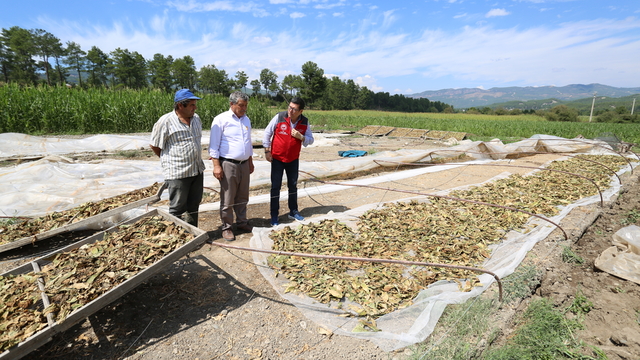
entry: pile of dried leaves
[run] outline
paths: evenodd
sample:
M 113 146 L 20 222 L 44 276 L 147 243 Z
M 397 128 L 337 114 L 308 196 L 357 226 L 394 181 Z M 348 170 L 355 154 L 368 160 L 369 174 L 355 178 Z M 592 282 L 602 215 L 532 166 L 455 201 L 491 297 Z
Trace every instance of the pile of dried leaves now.
M 67 225 L 105 212 L 151 196 L 156 194 L 162 184 L 155 183 L 148 187 L 95 202 L 88 202 L 74 208 L 67 210 L 53 213 L 26 221 L 8 225 L 0 225 L 0 245 L 8 243 L 26 237 L 35 235 Z
M 507 231 L 522 229 L 530 217 L 526 214 L 499 208 L 440 198 L 432 198 L 425 202 L 412 201 L 386 204 L 385 208 L 369 211 L 360 217 L 355 230 L 337 220 L 306 224 L 294 229 L 287 227 L 271 234 L 274 250 L 331 255 L 394 259 L 479 267 L 490 255 L 488 245 L 500 242 Z M 342 306 L 344 299 L 352 300 L 345 310 L 354 315 L 374 318 L 410 305 L 419 291 L 439 280 L 457 281 L 464 292 L 478 284 L 476 274 L 461 270 L 445 268 L 406 267 L 398 265 L 280 256 L 269 257 L 270 266 L 290 280 L 286 291 L 305 293 L 323 303 L 338 301 L 338 307 Z M 512 207 L 547 216 L 557 214 L 559 205 L 569 204 L 581 198 L 598 194 L 593 184 L 585 179 L 553 171 L 538 171 L 533 175 L 525 177 L 517 175 L 463 191 L 454 191 L 448 196 Z M 576 157 L 569 160 L 553 162 L 548 168 L 572 172 L 593 179 L 601 188 L 608 187 L 612 175 L 597 164 Z M 617 170 L 627 163 L 618 156 L 588 156 L 584 157 L 599 162 Z
M 138 273 L 189 241 L 193 239 L 193 235 L 180 226 L 159 216 L 146 217 L 131 225 L 122 225 L 117 232 L 106 233 L 103 240 L 84 245 L 74 250 L 57 254 L 51 263 L 43 267 L 42 271 L 47 293 L 52 304 L 56 306 L 56 321 L 61 322 L 74 310 L 90 302 Z
M 16 276 L 0 277 L 0 350 L 8 348 L 19 343 L 46 325 L 45 314 L 54 313 L 56 322 L 61 322 L 73 311 L 83 306 L 127 280 L 194 238 L 186 229 L 160 216 L 145 217 L 132 225 L 121 225 L 117 231 L 105 233 L 104 239 L 66 252 L 56 254 L 50 263 L 44 266 L 41 273 Z M 34 306 L 41 297 L 35 282 L 39 276 L 44 282 L 45 290 L 51 304 L 46 310 Z
M 33 274 L 19 275 L 0 276 L 0 353 L 13 346 L 14 346 L 43 328 L 47 325 L 40 294 L 37 284 L 37 276 Z

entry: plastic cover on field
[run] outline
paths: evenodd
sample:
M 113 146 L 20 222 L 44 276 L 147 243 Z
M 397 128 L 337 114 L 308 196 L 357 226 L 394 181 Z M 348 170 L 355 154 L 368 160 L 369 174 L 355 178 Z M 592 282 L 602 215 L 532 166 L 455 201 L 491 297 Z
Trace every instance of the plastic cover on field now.
M 0 168 L 0 216 L 39 216 L 49 212 L 65 210 L 89 201 L 96 201 L 146 187 L 163 180 L 159 159 L 155 158 L 147 161 L 129 160 L 106 160 L 79 162 L 63 156 L 57 156 L 53 153 L 67 153 L 75 151 L 77 144 L 64 148 L 65 141 L 56 142 L 48 139 L 47 144 L 37 152 L 32 148 L 30 153 L 46 156 L 40 160 L 22 163 L 16 166 Z M 511 154 L 540 151 L 541 147 L 551 152 L 606 152 L 602 142 L 567 139 L 539 135 L 516 143 L 504 145 L 500 141 L 482 142 L 463 141 L 460 145 L 439 149 L 385 151 L 362 157 L 319 162 L 301 160 L 300 165 L 301 174 L 299 182 L 311 177 L 321 178 L 349 173 L 369 170 L 385 165 L 395 168 L 397 162 L 407 163 L 433 160 L 440 157 L 447 158 L 463 154 L 483 160 L 501 159 Z M 251 187 L 270 184 L 270 164 L 255 157 L 255 170 L 251 177 Z M 212 161 L 205 161 L 206 168 L 204 183 L 205 191 L 219 191 L 219 182 L 212 176 Z M 100 138 L 114 138 L 99 144 L 112 143 L 128 138 L 137 146 L 141 144 L 134 141 L 136 137 L 100 134 Z M 332 146 L 335 140 L 318 134 L 315 146 Z M 217 209 L 217 202 L 201 206 L 203 211 Z M 254 137 L 261 138 L 261 131 L 255 131 Z M 344 189 L 336 186 L 322 189 L 329 191 L 333 188 Z M 5 147 L 4 141 L 0 141 L 0 146 Z
M 595 261 L 595 266 L 599 269 L 624 279 L 640 284 L 640 227 L 635 225 L 631 225 L 620 229 L 613 235 L 612 246 L 601 253 Z
M 340 316 L 344 311 L 319 302 L 307 296 L 284 292 L 290 282 L 284 276 L 274 277 L 275 272 L 267 265 L 268 254 L 254 252 L 253 257 L 258 269 L 280 295 L 295 305 L 309 318 L 321 326 L 337 334 L 370 340 L 385 351 L 392 351 L 424 341 L 433 331 L 447 304 L 459 304 L 479 295 L 492 286 L 496 287 L 494 277 L 484 273 L 478 276 L 481 286 L 475 287 L 469 292 L 460 291 L 457 283 L 453 281 L 440 281 L 431 285 L 416 296 L 411 306 L 393 312 L 376 319 L 377 332 L 357 332 L 360 318 Z M 532 231 L 527 232 L 509 231 L 502 243 L 491 246 L 492 251 L 491 256 L 481 267 L 496 274 L 501 279 L 512 274 L 535 244 L 547 238 L 556 227 L 550 223 L 538 218 L 533 218 L 524 226 Z M 340 213 L 331 213 L 327 215 L 310 219 L 302 223 L 318 222 L 324 219 L 337 219 L 355 229 L 357 219 L 367 211 L 380 206 L 380 204 L 371 204 Z M 250 247 L 264 249 L 272 249 L 273 242 L 269 236 L 272 229 L 266 228 L 254 228 Z M 574 208 L 601 202 L 598 194 L 563 207 L 558 215 L 548 219 L 558 225 Z M 603 198 L 608 201 L 619 192 L 621 185 L 612 175 L 611 187 L 603 191 Z M 640 260 L 637 254 L 627 251 L 626 262 L 633 256 L 636 260 L 632 269 L 637 273 L 640 266 Z M 618 173 L 630 171 L 632 167 L 628 166 Z M 455 188 L 437 194 L 445 195 Z M 295 228 L 299 223 L 286 224 Z
M 19 157 L 29 157 L 38 156 L 100 152 L 112 152 L 119 151 L 149 149 L 150 134 L 130 135 L 96 135 L 78 139 L 33 136 L 19 133 L 0 133 L 0 158 Z M 316 142 L 310 146 L 329 146 L 338 143 L 336 137 L 341 135 L 326 136 L 321 134 L 315 134 Z M 252 139 L 255 146 L 261 145 L 264 130 L 252 130 Z M 208 146 L 209 142 L 210 131 L 204 130 L 201 139 L 203 146 Z
M 78 162 L 55 154 L 64 154 L 75 151 L 73 147 L 53 146 L 48 141 L 46 146 L 32 153 L 47 156 L 43 159 L 0 169 L 0 216 L 33 216 L 74 207 L 85 202 L 98 200 L 148 186 L 163 179 L 158 158 L 147 161 L 103 160 L 91 162 Z M 382 331 L 374 333 L 352 333 L 355 320 L 335 316 L 335 312 L 325 305 L 289 294 L 281 294 L 298 306 L 311 319 L 337 333 L 369 339 L 385 350 L 395 350 L 423 340 L 430 334 L 447 304 L 463 302 L 492 286 L 494 279 L 488 275 L 480 275 L 483 286 L 466 293 L 459 292 L 457 284 L 444 282 L 434 284 L 419 294 L 411 307 L 378 318 L 377 325 Z M 538 135 L 506 146 L 499 141 L 481 142 L 463 141 L 460 145 L 426 150 L 404 150 L 380 152 L 373 155 L 356 158 L 343 158 L 335 161 L 315 162 L 300 160 L 300 170 L 318 178 L 376 168 L 388 161 L 389 166 L 396 167 L 395 162 L 409 162 L 430 161 L 439 157 L 447 158 L 464 154 L 476 158 L 475 162 L 487 162 L 534 152 L 612 153 L 606 143 L 589 140 L 567 139 L 543 135 Z M 536 219 L 541 224 L 528 234 L 510 232 L 506 241 L 496 247 L 485 267 L 502 278 L 512 273 L 535 243 L 545 238 L 555 228 L 544 221 Z M 350 181 L 370 184 L 388 181 L 392 178 L 409 177 L 432 171 L 439 171 L 464 164 L 456 165 L 418 168 Z M 251 177 L 251 186 L 267 185 L 270 181 L 270 164 L 255 157 L 255 170 Z M 269 229 L 255 228 L 251 242 L 252 246 L 270 248 Z M 324 217 L 336 217 L 345 222 L 352 221 L 376 203 L 341 213 L 329 214 Z M 562 213 L 550 219 L 557 223 L 574 207 L 600 201 L 597 195 L 563 208 Z M 204 187 L 215 190 L 219 189 L 218 181 L 213 178 L 211 161 L 204 161 L 207 166 Z M 311 191 L 327 192 L 345 190 L 344 186 L 327 185 L 299 190 L 300 198 Z M 619 185 L 614 181 L 612 187 L 603 193 L 606 200 L 618 193 Z M 276 289 L 281 292 L 281 288 L 270 276 L 269 270 L 259 266 L 266 278 L 273 282 Z M 268 195 L 250 198 L 250 203 L 270 201 Z M 201 205 L 200 209 L 204 211 L 217 208 L 217 203 Z M 255 261 L 262 264 L 265 258 L 256 255 Z M 317 141 L 316 146 L 322 146 L 323 141 Z M 143 147 L 147 145 L 149 139 L 145 138 Z M 329 140 L 323 146 L 331 145 Z M 5 146 L 0 138 L 0 146 Z

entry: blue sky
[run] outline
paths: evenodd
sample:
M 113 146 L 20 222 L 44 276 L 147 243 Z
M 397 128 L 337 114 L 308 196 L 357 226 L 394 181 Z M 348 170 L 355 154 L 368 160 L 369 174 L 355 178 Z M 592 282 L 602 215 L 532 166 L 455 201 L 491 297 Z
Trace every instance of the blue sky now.
M 411 1 L 301 0 L 240 1 L 170 0 L 122 0 L 72 1 L 28 0 L 25 4 L 15 1 L 5 1 L 0 12 L 0 28 L 18 26 L 27 29 L 44 29 L 63 41 L 75 41 L 86 51 L 95 46 L 108 53 L 118 48 L 136 51 L 148 59 L 159 53 L 177 58 L 189 55 L 194 58 L 197 68 L 212 64 L 233 76 L 241 69 L 252 79 L 259 77 L 260 70 L 268 68 L 276 73 L 280 82 L 286 74 L 300 74 L 302 64 L 312 60 L 330 76 L 352 79 L 374 91 L 407 94 L 450 88 L 566 85 L 598 83 L 618 87 L 640 87 L 640 0 L 433 0 Z

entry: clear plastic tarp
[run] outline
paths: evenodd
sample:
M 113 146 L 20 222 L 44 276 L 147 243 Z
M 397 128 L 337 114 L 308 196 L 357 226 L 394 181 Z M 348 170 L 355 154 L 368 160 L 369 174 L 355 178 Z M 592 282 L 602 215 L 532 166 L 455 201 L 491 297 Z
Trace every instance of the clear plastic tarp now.
M 376 320 L 376 327 L 381 330 L 377 332 L 357 332 L 360 319 L 341 316 L 344 311 L 299 294 L 284 292 L 290 282 L 283 276 L 275 277 L 274 272 L 267 264 L 268 254 L 255 252 L 253 256 L 259 270 L 278 292 L 281 296 L 297 306 L 306 316 L 327 329 L 335 333 L 369 340 L 385 351 L 393 351 L 423 341 L 432 333 L 447 304 L 459 304 L 481 294 L 495 284 L 495 278 L 487 273 L 478 276 L 481 286 L 475 287 L 469 292 L 461 292 L 456 282 L 441 281 L 431 285 L 416 296 L 411 306 L 385 315 Z M 481 267 L 503 278 L 512 274 L 535 244 L 545 239 L 556 228 L 553 224 L 538 218 L 532 218 L 525 227 L 532 230 L 526 232 L 510 231 L 502 243 L 492 246 L 491 258 Z M 335 213 L 313 218 L 308 221 L 318 222 L 324 219 L 337 219 L 355 229 L 357 218 L 369 210 L 377 207 L 381 204 L 371 204 L 340 213 Z M 558 224 L 575 208 L 601 202 L 598 194 L 581 200 L 562 208 L 560 213 L 548 219 Z M 272 229 L 254 228 L 251 247 L 271 250 L 273 243 L 269 236 Z M 625 269 L 636 271 L 640 266 L 637 254 L 629 250 L 624 250 Z M 612 175 L 611 187 L 602 192 L 604 200 L 608 201 L 619 192 L 621 185 Z M 618 174 L 630 171 L 632 167 L 628 166 Z M 624 242 L 624 249 L 631 248 L 628 243 Z M 286 226 L 296 227 L 301 225 L 294 223 Z M 629 265 L 632 259 L 636 259 L 635 264 Z M 445 195 L 453 189 L 438 194 Z M 508 174 L 497 176 L 501 178 Z
M 624 279 L 640 284 L 640 227 L 634 225 L 630 225 L 619 230 L 613 235 L 612 246 L 601 253 L 595 261 L 595 266 L 599 269 Z
M 155 159 L 149 161 L 103 160 L 87 162 L 74 161 L 61 155 L 79 152 L 125 149 L 136 149 L 148 146 L 148 137 L 103 135 L 82 140 L 57 141 L 53 139 L 35 141 L 26 135 L 11 140 L 0 135 L 0 157 L 23 156 L 45 156 L 39 160 L 0 169 L 0 216 L 33 216 L 71 208 L 88 201 L 95 201 L 151 185 L 163 181 L 159 161 Z M 341 312 L 306 297 L 283 293 L 283 287 L 268 268 L 259 265 L 260 270 L 282 296 L 297 306 L 312 320 L 336 333 L 369 339 L 385 350 L 390 351 L 422 341 L 430 334 L 447 304 L 460 303 L 480 294 L 494 284 L 494 278 L 488 275 L 480 275 L 481 287 L 474 288 L 471 292 L 459 292 L 457 283 L 443 282 L 435 283 L 417 296 L 412 306 L 386 315 L 376 320 L 380 332 L 370 333 L 352 332 L 358 320 L 336 316 Z M 538 152 L 569 153 L 612 154 L 610 146 L 603 142 L 581 139 L 565 139 L 552 136 L 537 135 L 528 139 L 506 145 L 497 140 L 486 142 L 474 142 L 466 140 L 455 146 L 424 150 L 403 150 L 379 152 L 369 156 L 321 162 L 300 161 L 300 170 L 310 175 L 301 175 L 301 180 L 308 176 L 321 178 L 346 173 L 363 171 L 382 166 L 387 162 L 388 166 L 396 167 L 398 162 L 411 163 L 465 154 L 480 163 L 490 163 L 497 160 Z M 536 218 L 530 221 L 539 225 L 527 234 L 511 231 L 504 242 L 496 246 L 484 268 L 495 273 L 502 278 L 512 273 L 536 243 L 546 238 L 555 226 Z M 390 172 L 380 176 L 348 181 L 355 184 L 372 184 L 417 176 L 428 172 L 443 171 L 461 165 L 430 167 Z M 338 218 L 347 224 L 354 223 L 358 216 L 379 204 L 371 204 L 340 213 L 333 213 L 310 219 L 315 222 L 325 218 Z M 270 163 L 256 159 L 254 173 L 251 178 L 251 186 L 266 185 L 270 180 Z M 255 228 L 250 246 L 271 249 L 270 228 Z M 573 208 L 598 202 L 600 198 L 596 195 L 579 201 L 563 208 L 560 214 L 550 219 L 558 224 Z M 325 185 L 299 190 L 299 196 L 343 190 L 346 186 Z M 218 190 L 219 185 L 212 175 L 211 162 L 204 162 L 208 165 L 205 174 L 205 187 Z M 605 200 L 609 200 L 618 193 L 620 186 L 617 181 L 612 181 L 612 186 L 603 193 Z M 315 146 L 332 145 L 335 140 L 318 134 Z M 269 202 L 269 195 L 251 197 L 250 203 Z M 257 264 L 264 265 L 267 259 L 264 254 L 255 253 L 254 258 Z M 218 203 L 202 204 L 200 209 L 204 211 L 218 209 Z M 208 134 L 202 138 L 204 144 L 208 143 Z M 256 139 L 262 138 L 259 132 L 253 135 Z M 628 171 L 632 168 L 628 166 L 620 172 Z
M 58 139 L 34 137 L 22 134 L 0 134 L 0 154 L 17 153 L 11 149 L 27 148 L 19 150 L 23 156 L 44 156 L 38 160 L 0 169 L 0 216 L 39 216 L 49 212 L 69 209 L 89 201 L 95 201 L 149 186 L 156 182 L 163 182 L 159 160 L 152 158 L 148 161 L 130 160 L 98 160 L 86 162 L 76 161 L 61 154 L 72 154 L 89 149 L 96 152 L 143 148 L 148 146 L 148 137 L 116 135 L 99 135 L 83 139 Z M 369 170 L 382 166 L 396 167 L 398 162 L 411 163 L 466 154 L 479 160 L 504 159 L 510 155 L 543 151 L 592 153 L 604 151 L 602 142 L 583 140 L 564 139 L 550 136 L 537 135 L 529 139 L 506 145 L 499 141 L 483 142 L 464 141 L 458 145 L 441 149 L 382 151 L 369 156 L 318 162 L 301 160 L 300 170 L 305 173 L 301 175 L 300 182 L 309 176 L 321 178 L 342 174 Z M 270 184 L 270 163 L 256 159 L 254 172 L 251 177 L 251 187 Z M 204 187 L 218 191 L 219 184 L 212 174 L 212 165 L 210 161 L 205 161 L 206 166 Z M 314 146 L 331 146 L 338 141 L 334 138 L 317 134 Z M 204 211 L 217 209 L 218 204 L 205 204 L 200 208 Z M 261 139 L 263 131 L 255 131 L 251 136 L 256 139 Z M 203 144 L 208 144 L 208 133 L 203 136 Z M 330 186 L 321 190 L 344 189 Z M 412 173 L 400 172 L 400 176 L 411 176 Z M 251 198 L 250 203 L 263 200 Z

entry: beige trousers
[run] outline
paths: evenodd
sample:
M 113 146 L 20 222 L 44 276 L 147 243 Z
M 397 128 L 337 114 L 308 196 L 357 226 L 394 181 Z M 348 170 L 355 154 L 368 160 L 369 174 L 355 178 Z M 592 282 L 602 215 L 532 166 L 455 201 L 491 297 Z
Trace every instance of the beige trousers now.
M 248 160 L 241 164 L 236 164 L 232 162 L 222 160 L 221 164 L 223 171 L 223 176 L 220 180 L 221 191 L 220 194 L 220 215 L 222 223 L 222 229 L 223 231 L 231 228 L 234 221 L 234 211 L 239 226 L 247 223 L 247 205 L 249 198 L 250 176 L 250 168 Z

